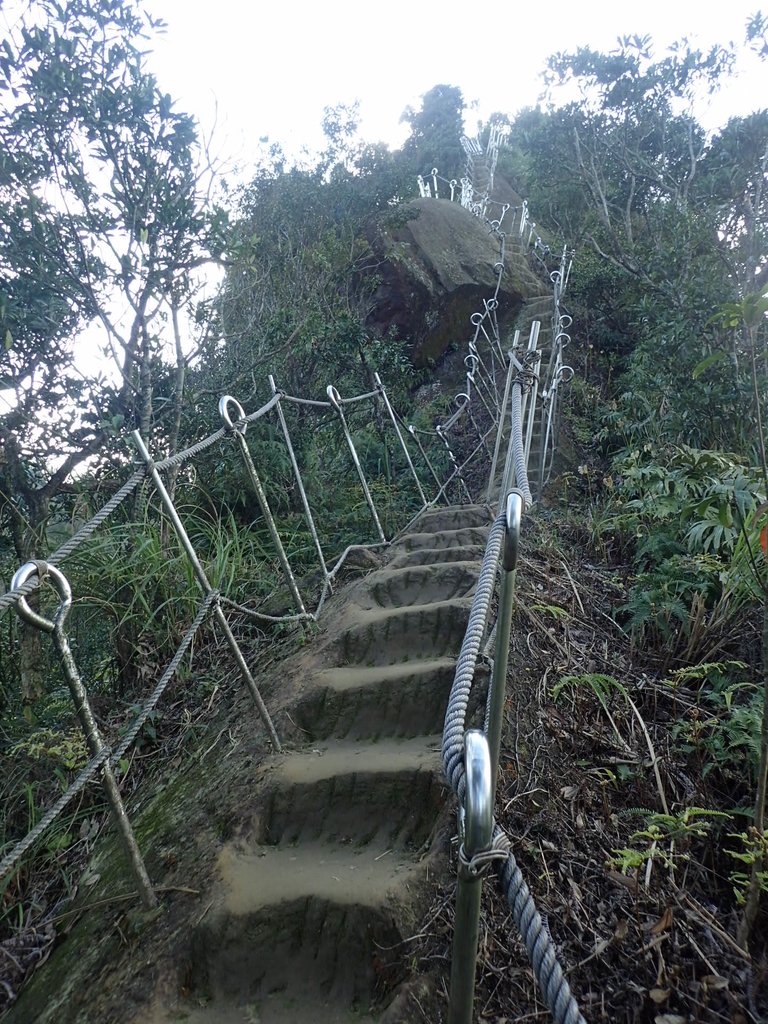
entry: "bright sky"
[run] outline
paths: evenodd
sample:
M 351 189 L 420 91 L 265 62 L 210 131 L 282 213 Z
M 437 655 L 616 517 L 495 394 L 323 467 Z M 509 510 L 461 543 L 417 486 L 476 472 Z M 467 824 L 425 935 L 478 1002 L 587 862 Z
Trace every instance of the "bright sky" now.
M 195 114 L 207 133 L 216 121 L 213 152 L 248 165 L 257 158 L 259 137 L 281 142 L 289 154 L 320 143 L 323 107 L 359 99 L 362 137 L 398 146 L 405 133 L 398 119 L 407 105 L 419 106 L 419 97 L 437 83 L 461 86 L 466 102 L 476 101 L 478 116 L 485 117 L 496 109 L 509 113 L 536 102 L 541 89 L 540 73 L 549 54 L 586 45 L 608 52 L 619 35 L 652 35 L 658 55 L 667 44 L 686 35 L 699 46 L 743 40 L 747 17 L 760 7 L 760 0 L 643 0 L 637 4 L 614 0 L 549 0 L 522 5 L 503 0 L 484 4 L 426 0 L 387 0 L 379 5 L 355 0 L 216 0 L 212 5 L 195 0 L 150 0 L 150 7 L 168 23 L 167 35 L 156 43 L 152 62 L 161 86 L 178 100 L 178 109 Z M 768 72 L 755 58 L 745 59 L 745 74 L 716 99 L 712 112 L 698 116 L 712 127 L 734 113 L 744 113 L 768 103 Z

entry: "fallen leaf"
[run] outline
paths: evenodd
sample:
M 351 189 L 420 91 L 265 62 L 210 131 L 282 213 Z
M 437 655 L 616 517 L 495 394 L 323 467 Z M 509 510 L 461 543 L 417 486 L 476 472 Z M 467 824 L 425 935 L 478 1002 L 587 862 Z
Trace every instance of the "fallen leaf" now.
M 636 895 L 638 891 L 638 883 L 636 879 L 613 870 L 607 870 L 606 873 L 609 879 L 627 889 L 634 895 Z
M 665 1002 L 671 994 L 671 989 L 654 988 L 649 991 L 649 995 L 651 999 L 655 1004 L 659 1005 Z
M 708 989 L 712 991 L 719 991 L 728 988 L 729 982 L 727 978 L 717 975 L 708 975 L 701 978 L 702 984 Z
M 650 929 L 650 933 L 654 935 L 660 934 L 666 931 L 672 926 L 674 918 L 672 908 L 667 908 L 661 916 Z
M 687 1018 L 677 1014 L 663 1014 L 661 1015 L 657 1015 L 654 1019 L 655 1024 L 687 1024 Z
M 614 934 L 614 939 L 618 942 L 623 942 L 627 936 L 629 928 L 628 921 L 625 919 L 621 919 L 617 925 Z

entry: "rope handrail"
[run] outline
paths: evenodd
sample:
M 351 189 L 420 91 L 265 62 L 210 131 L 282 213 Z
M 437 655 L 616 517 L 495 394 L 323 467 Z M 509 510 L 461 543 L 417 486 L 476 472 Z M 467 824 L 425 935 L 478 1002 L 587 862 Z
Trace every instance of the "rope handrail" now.
M 511 350 L 503 400 L 495 389 L 498 425 L 488 489 L 489 497 L 503 433 L 508 396 L 510 405 L 509 440 L 500 496 L 506 507 L 492 523 L 446 709 L 442 746 L 443 771 L 460 805 L 459 870 L 448 1024 L 468 1024 L 472 1019 L 480 905 L 479 881 L 489 865 L 499 864 L 500 880 L 542 993 L 556 1024 L 585 1024 L 556 955 L 554 945 L 515 860 L 509 839 L 495 821 L 486 828 L 474 814 L 491 813 L 495 793 L 521 515 L 534 503 L 528 473 L 535 415 L 540 414 L 542 425 L 539 492 L 543 482 L 559 383 L 563 380 L 562 350 L 566 341 L 560 303 L 573 258 L 564 247 L 558 271 L 551 272 L 554 338 L 543 381 L 538 378 L 542 356 L 538 347 L 539 322 L 533 322 L 527 351 L 520 360 Z M 501 348 L 495 316 L 492 323 L 493 340 L 484 328 L 491 306 L 487 303 L 484 312 L 472 315 L 475 333 L 470 351 L 466 391 L 457 396 L 458 409 L 434 430 L 447 446 L 455 475 L 464 483 L 460 468 L 448 443 L 447 433 L 467 413 L 476 428 L 471 408 L 473 388 L 485 404 L 476 377 L 481 365 L 476 345 L 482 335 L 494 357 L 494 340 Z M 469 703 L 479 658 L 488 658 L 493 645 L 497 647 L 487 695 L 485 727 L 469 745 L 475 731 L 465 729 Z M 490 188 L 476 201 L 472 182 L 462 179 L 462 204 L 484 219 Z M 488 763 L 487 795 L 480 799 L 483 779 L 467 783 L 470 762 Z M 483 153 L 477 140 L 462 139 L 471 172 Z M 491 610 L 499 569 L 504 568 L 498 617 L 491 623 Z M 495 312 L 504 264 L 504 234 L 497 223 L 489 225 L 501 238 L 502 253 L 493 304 Z M 544 245 L 531 223 L 528 244 L 534 240 L 533 255 L 544 263 Z M 499 142 L 491 134 L 495 149 L 483 170 L 491 181 Z M 527 202 L 520 209 L 519 234 L 523 235 L 528 219 Z M 420 176 L 419 183 L 422 197 L 432 194 Z M 437 197 L 438 169 L 433 169 L 433 189 Z M 478 812 L 478 801 L 491 812 Z M 477 762 L 478 749 L 486 752 Z M 536 403 L 541 382 L 541 402 Z

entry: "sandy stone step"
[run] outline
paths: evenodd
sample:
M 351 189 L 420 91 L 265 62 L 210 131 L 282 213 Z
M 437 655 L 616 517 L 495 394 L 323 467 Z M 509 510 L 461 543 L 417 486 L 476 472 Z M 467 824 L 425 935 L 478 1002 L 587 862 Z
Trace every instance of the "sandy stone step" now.
M 484 550 L 488 534 L 489 526 L 482 527 L 470 527 L 438 532 L 413 532 L 404 536 L 392 544 L 391 549 L 393 559 L 404 551 L 411 551 L 417 548 L 446 549 L 469 547 L 479 547 Z
M 380 1018 L 362 1014 L 353 1008 L 343 1006 L 331 998 L 326 998 L 306 985 L 305 991 L 299 992 L 294 985 L 288 990 L 267 993 L 258 1001 L 258 1008 L 251 999 L 241 1002 L 200 1000 L 205 1006 L 195 1002 L 193 998 L 182 1003 L 171 1014 L 161 1011 L 160 1015 L 144 1016 L 133 1024 L 199 1024 L 253 1024 L 257 1021 L 261 1024 L 294 1024 L 305 1021 L 314 1024 L 375 1024 Z
M 428 660 L 457 653 L 466 630 L 471 602 L 467 597 L 395 609 L 355 609 L 355 621 L 332 642 L 326 650 L 340 665 L 359 665 L 365 667 Z
M 389 739 L 373 743 L 344 741 L 291 754 L 276 769 L 254 823 L 253 839 L 259 843 L 284 846 L 317 841 L 348 844 L 351 853 L 374 841 L 393 847 L 418 849 L 430 835 L 445 798 L 445 785 L 442 778 L 440 756 L 441 734 L 428 737 Z
M 479 526 L 488 526 L 491 520 L 488 507 L 484 505 L 468 504 L 464 505 L 447 507 L 442 506 L 428 510 L 421 515 L 408 532 L 439 532 Z
M 477 563 L 452 561 L 433 565 L 426 564 L 415 567 L 396 567 L 388 566 L 368 576 L 358 591 L 354 603 L 364 609 L 405 607 L 469 596 L 477 583 Z
M 284 1000 L 309 998 L 325 1006 L 325 1012 L 368 1011 L 382 982 L 388 987 L 400 980 L 391 965 L 396 955 L 391 951 L 405 937 L 398 920 L 398 897 L 421 886 L 428 868 L 384 845 L 371 844 L 359 850 L 306 843 L 298 847 L 240 850 L 228 845 L 219 856 L 220 899 L 199 926 L 194 937 L 191 975 L 195 990 L 217 1003 L 250 1004 L 264 1023 L 283 1019 L 275 1008 Z
M 241 1003 L 218 1000 L 210 1002 L 206 999 L 183 1001 L 173 1012 L 161 1011 L 135 1020 L 133 1024 L 196 1024 L 253 1024 L 257 1020 L 262 1024 L 296 1024 L 302 1020 L 316 1024 L 375 1024 L 380 1018 L 361 1014 L 353 1009 L 341 1006 L 332 999 L 325 999 L 318 993 L 310 990 L 301 994 L 292 990 L 267 994 L 260 1002 L 258 1011 L 251 1000 Z
M 389 569 L 403 568 L 408 566 L 431 565 L 454 562 L 465 563 L 471 562 L 479 573 L 484 552 L 487 535 L 487 531 L 483 543 L 442 548 L 426 547 L 417 547 L 401 552 L 393 557 L 388 564 Z M 429 538 L 434 535 L 424 535 Z
M 411 663 L 369 667 L 345 666 L 321 671 L 316 678 L 317 684 L 291 712 L 293 721 L 304 731 L 310 740 L 321 740 L 331 736 L 342 738 L 375 739 L 381 736 L 408 737 L 438 733 L 442 730 L 449 691 L 455 672 L 455 657 L 447 657 Z M 477 691 L 483 691 L 483 684 L 478 684 Z

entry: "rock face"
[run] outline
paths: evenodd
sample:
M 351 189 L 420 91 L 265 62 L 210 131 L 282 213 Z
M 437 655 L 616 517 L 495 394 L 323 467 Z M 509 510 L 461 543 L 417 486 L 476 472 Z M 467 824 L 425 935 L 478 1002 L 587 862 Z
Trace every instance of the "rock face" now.
M 374 253 L 382 260 L 376 271 L 382 280 L 374 296 L 374 307 L 368 321 L 370 327 L 382 333 L 394 330 L 398 338 L 409 339 L 415 365 L 420 366 L 439 361 L 450 344 L 472 336 L 471 314 L 484 309 L 483 302 L 492 296 L 496 288 L 499 241 L 486 224 L 456 203 L 439 199 L 417 199 L 400 209 L 398 216 L 404 218 L 395 226 L 380 228 L 370 240 Z M 526 298 L 543 291 L 543 285 L 533 274 L 520 250 L 517 236 L 506 239 L 506 257 L 499 295 L 499 319 L 513 320 Z

